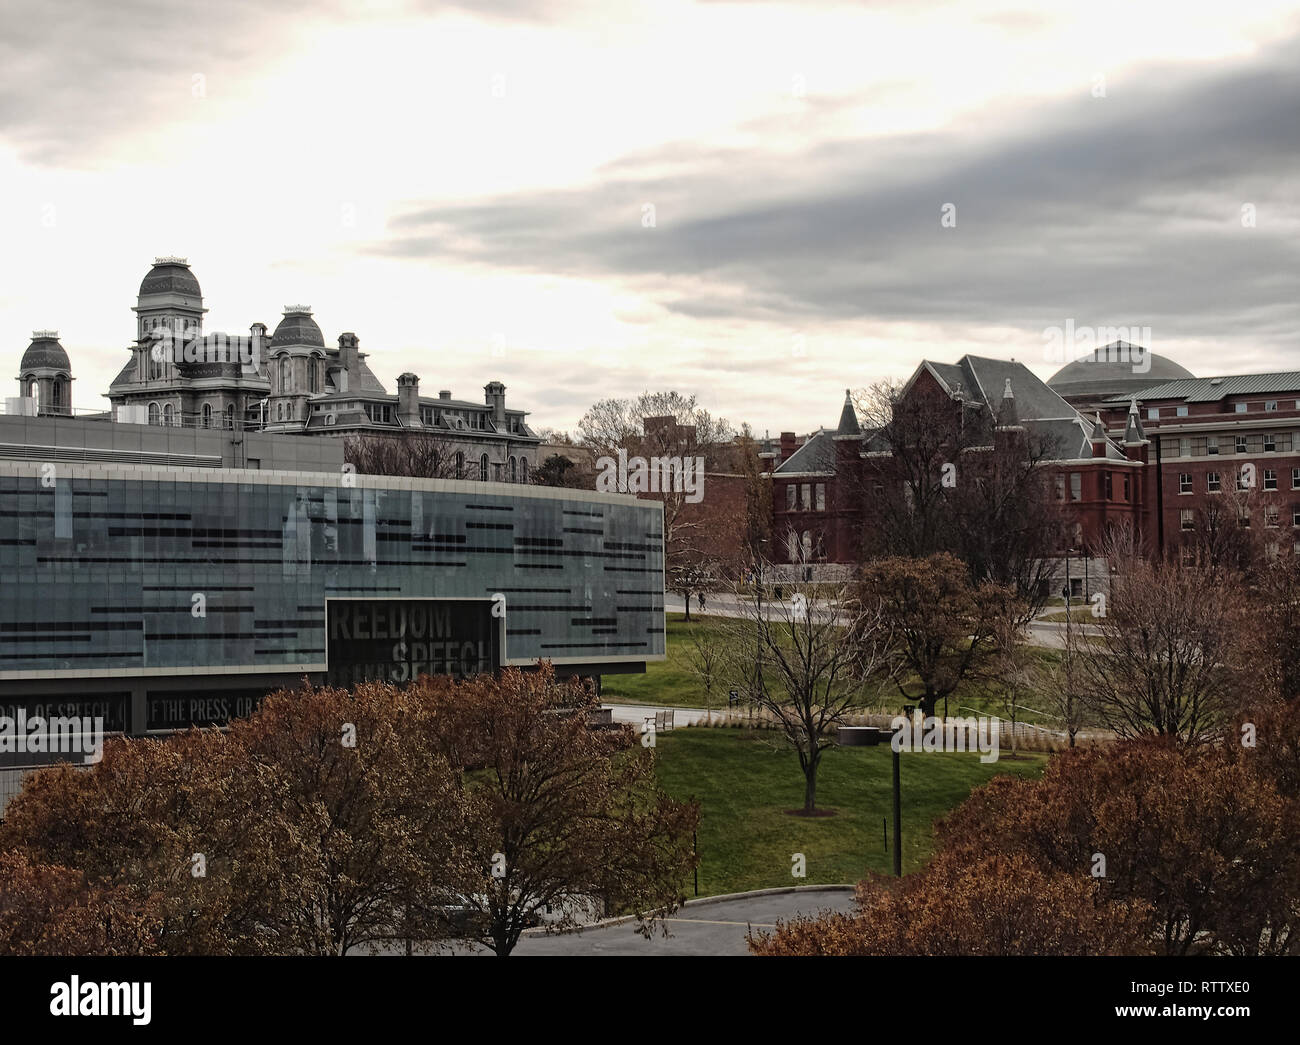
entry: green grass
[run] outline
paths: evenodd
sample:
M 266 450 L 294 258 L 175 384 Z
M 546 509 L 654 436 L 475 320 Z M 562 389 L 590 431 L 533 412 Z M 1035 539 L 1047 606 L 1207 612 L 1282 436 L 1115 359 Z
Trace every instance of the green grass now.
M 890 872 L 892 857 L 884 848 L 883 822 L 891 817 L 891 753 L 887 747 L 829 749 L 818 774 L 818 807 L 837 810 L 837 816 L 812 819 L 786 815 L 785 810 L 802 807 L 804 782 L 795 753 L 769 731 L 694 728 L 660 734 L 657 741 L 657 772 L 663 788 L 676 799 L 696 798 L 702 804 L 699 840 L 701 895 L 805 884 L 857 882 L 868 871 Z M 932 853 L 934 821 L 961 803 L 973 789 L 1000 773 L 1037 777 L 1047 757 L 1033 754 L 1008 762 L 1005 751 L 1001 762 L 985 765 L 973 754 L 905 754 L 901 756 L 903 867 L 905 874 L 922 866 Z M 793 853 L 805 854 L 807 875 L 802 880 L 791 877 Z
M 666 661 L 650 662 L 644 675 L 605 675 L 602 679 L 602 700 L 608 703 L 654 704 L 673 707 L 705 707 L 704 689 L 698 678 L 691 670 L 687 659 L 688 635 L 692 628 L 702 629 L 706 635 L 719 635 L 717 618 L 695 618 L 687 625 L 682 614 L 668 614 L 666 621 Z M 720 684 L 713 691 L 712 705 L 715 710 L 727 705 L 727 688 Z
M 1065 622 L 1069 618 L 1076 622 L 1087 623 L 1092 623 L 1095 619 L 1091 608 L 1071 609 L 1068 613 L 1064 610 L 1043 615 L 1036 619 L 1047 622 Z
M 688 658 L 690 629 L 701 629 L 706 636 L 722 636 L 718 618 L 694 618 L 687 624 L 682 614 L 668 614 L 666 621 L 666 661 L 648 663 L 646 673 L 639 675 L 605 675 L 602 681 L 602 701 L 613 704 L 648 704 L 669 707 L 704 708 L 706 703 L 703 686 L 691 669 Z M 975 713 L 1006 718 L 1000 699 L 987 680 L 966 679 L 948 699 L 948 710 L 953 715 Z M 915 695 L 905 701 L 892 684 L 885 687 L 878 698 L 869 702 L 879 710 L 897 714 L 904 703 L 915 703 Z M 1028 723 L 1051 725 L 1052 721 L 1045 701 L 1033 695 L 1021 702 L 1032 708 L 1042 707 L 1044 714 L 1021 711 L 1017 718 Z M 715 685 L 711 705 L 714 710 L 726 710 L 728 686 L 724 682 Z M 1047 661 L 1058 659 L 1059 654 L 1055 650 L 1036 648 L 1031 652 L 1035 658 Z M 909 688 L 915 694 L 921 690 L 918 685 Z

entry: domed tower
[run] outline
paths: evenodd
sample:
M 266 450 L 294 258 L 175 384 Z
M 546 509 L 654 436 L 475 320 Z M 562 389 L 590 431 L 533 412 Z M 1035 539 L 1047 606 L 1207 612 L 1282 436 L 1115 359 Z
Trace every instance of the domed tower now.
M 33 331 L 33 337 L 21 360 L 18 378 L 21 396 L 26 399 L 34 399 L 36 404 L 31 413 L 43 415 L 71 415 L 71 369 L 68 355 L 58 340 L 58 332 L 53 330 Z
M 136 374 L 139 380 L 169 380 L 176 375 L 173 347 L 180 346 L 202 335 L 203 314 L 207 311 L 203 306 L 202 291 L 185 258 L 167 256 L 155 258 L 153 266 L 140 284 L 137 305 L 132 308 L 137 314 Z M 161 333 L 171 337 L 163 342 L 170 350 L 154 353 L 150 348 Z
M 269 375 L 271 387 L 267 421 L 271 426 L 291 423 L 302 425 L 309 416 L 311 398 L 325 393 L 325 350 L 322 332 L 313 318 L 310 305 L 291 305 L 285 307 L 284 316 L 271 337 L 269 353 Z

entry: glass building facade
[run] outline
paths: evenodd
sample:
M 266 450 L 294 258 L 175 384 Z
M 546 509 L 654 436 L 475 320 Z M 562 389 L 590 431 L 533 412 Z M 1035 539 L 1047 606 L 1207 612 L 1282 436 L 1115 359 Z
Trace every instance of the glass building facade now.
M 325 677 L 327 600 L 460 600 L 503 606 L 499 661 L 523 666 L 544 658 L 585 674 L 639 670 L 665 653 L 662 512 L 659 504 L 601 493 L 484 483 L 337 474 L 0 461 L 0 705 L 25 694 L 28 683 L 41 681 L 40 695 L 185 693 L 188 676 L 219 695 L 221 679 L 239 700 L 239 678 L 254 689 L 272 677 Z M 148 710 L 149 729 L 166 728 L 165 713 Z M 141 711 L 123 713 L 140 732 Z

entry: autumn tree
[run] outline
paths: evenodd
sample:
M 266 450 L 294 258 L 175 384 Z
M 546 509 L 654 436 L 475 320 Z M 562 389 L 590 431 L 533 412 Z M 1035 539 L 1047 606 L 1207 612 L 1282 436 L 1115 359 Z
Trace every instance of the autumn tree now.
M 0 956 L 117 956 L 157 954 L 158 917 L 153 903 L 142 902 L 125 887 L 103 888 L 90 884 L 81 872 L 61 866 L 36 863 L 19 850 L 0 851 Z
M 947 700 L 965 678 L 986 668 L 998 648 L 994 628 L 1016 597 L 1010 590 L 989 583 L 973 584 L 965 564 L 949 553 L 938 553 L 921 559 L 904 556 L 888 557 L 869 562 L 863 567 L 857 589 L 860 602 L 879 607 L 896 640 L 896 656 L 890 659 L 891 678 L 903 700 L 916 700 L 926 717 L 935 716 L 940 699 L 944 701 L 944 718 L 947 714 Z
M 1068 752 L 1051 760 L 1041 781 L 998 776 L 938 826 L 935 858 L 926 869 L 896 883 L 872 879 L 858 889 L 858 914 L 796 920 L 752 942 L 764 954 L 1199 954 L 1284 955 L 1300 951 L 1300 802 L 1292 785 L 1300 778 L 1300 715 L 1292 705 L 1275 704 L 1256 715 L 1257 735 L 1249 746 L 1229 730 L 1214 745 L 1180 746 L 1165 738 L 1147 738 Z
M 278 938 L 277 951 L 341 956 L 357 948 L 378 947 L 396 939 L 430 940 L 442 934 L 449 882 L 462 872 L 467 857 L 459 846 L 469 808 L 461 784 L 460 773 L 430 739 L 438 711 L 417 688 L 368 681 L 350 690 L 318 687 L 269 695 L 254 714 L 231 724 L 230 740 L 246 758 L 248 770 L 261 778 L 261 815 L 278 835 L 274 858 L 284 877 L 293 882 L 293 894 L 266 910 L 267 929 Z
M 1043 869 L 1023 854 L 986 853 L 971 861 L 940 852 L 923 871 L 900 879 L 877 876 L 858 884 L 854 913 L 797 918 L 779 924 L 773 932 L 750 933 L 751 951 L 762 956 L 1077 956 L 1149 953 L 1150 910 L 1140 901 L 1107 904 L 1100 884 L 1084 876 Z
M 263 927 L 269 908 L 285 900 L 290 881 L 279 872 L 277 832 L 264 816 L 258 783 L 227 739 L 215 731 L 192 730 L 166 739 L 110 739 L 105 743 L 102 760 L 87 770 L 65 765 L 34 772 L 8 806 L 0 834 L 0 845 L 20 849 L 34 862 L 68 867 L 83 875 L 90 887 L 128 898 L 137 911 L 153 910 L 158 952 L 168 954 L 274 953 Z
M 463 837 L 465 849 L 473 854 L 472 865 L 448 879 L 467 917 L 462 933 L 502 956 L 510 955 L 522 932 L 550 909 L 552 930 L 574 927 L 581 909 L 597 904 L 606 911 L 635 913 L 646 933 L 681 902 L 684 883 L 695 862 L 690 840 L 699 815 L 696 806 L 668 799 L 655 782 L 653 751 L 637 743 L 628 727 L 600 728 L 592 725 L 591 714 L 600 704 L 591 691 L 576 681 L 561 683 L 546 664 L 532 673 L 508 667 L 499 678 L 481 677 L 457 685 L 458 714 L 472 751 L 465 788 L 472 804 Z
M 466 811 L 459 773 L 429 737 L 430 716 L 417 692 L 366 682 L 352 691 L 312 687 L 269 695 L 251 716 L 233 721 L 228 734 L 194 730 L 168 738 L 108 742 L 101 762 L 85 772 L 64 766 L 35 774 L 7 808 L 0 843 L 21 849 L 38 861 L 75 868 L 95 887 L 124 890 L 139 906 L 155 905 L 159 951 L 168 954 L 339 954 L 401 938 L 432 939 L 442 932 L 447 882 L 458 869 L 455 843 Z

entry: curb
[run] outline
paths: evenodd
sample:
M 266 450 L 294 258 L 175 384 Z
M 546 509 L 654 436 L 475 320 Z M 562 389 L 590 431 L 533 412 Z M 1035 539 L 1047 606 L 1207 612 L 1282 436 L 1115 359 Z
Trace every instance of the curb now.
M 730 901 L 776 895 L 801 893 L 854 891 L 855 884 L 814 884 L 802 886 L 769 888 L 688 899 L 681 905 L 681 909 L 707 906 Z M 634 914 L 606 919 L 566 931 L 564 935 L 579 934 L 583 932 L 621 925 L 638 920 Z M 523 931 L 522 936 L 543 936 L 549 934 L 545 928 L 535 927 Z

